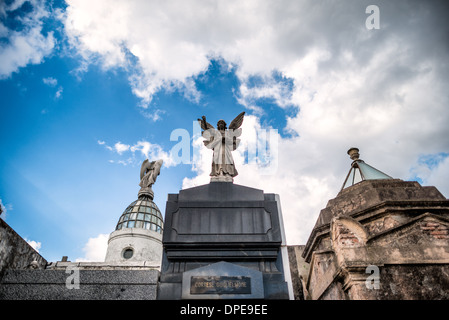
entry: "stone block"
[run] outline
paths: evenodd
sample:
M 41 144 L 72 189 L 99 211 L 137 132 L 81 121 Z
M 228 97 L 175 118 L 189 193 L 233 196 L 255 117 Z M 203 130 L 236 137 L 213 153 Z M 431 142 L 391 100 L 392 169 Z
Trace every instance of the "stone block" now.
M 158 278 L 159 272 L 156 270 L 78 270 L 79 274 L 79 285 L 75 285 L 74 268 L 65 270 L 8 270 L 6 273 L 0 286 L 0 299 L 3 300 L 156 300 Z

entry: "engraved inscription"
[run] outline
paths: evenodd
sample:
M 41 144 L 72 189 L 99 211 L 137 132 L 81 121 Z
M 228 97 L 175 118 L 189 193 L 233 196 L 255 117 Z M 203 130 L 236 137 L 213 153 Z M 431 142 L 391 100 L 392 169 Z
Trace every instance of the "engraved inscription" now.
M 251 281 L 250 277 L 238 276 L 212 276 L 204 277 L 192 276 L 191 279 L 190 293 L 193 294 L 251 294 Z

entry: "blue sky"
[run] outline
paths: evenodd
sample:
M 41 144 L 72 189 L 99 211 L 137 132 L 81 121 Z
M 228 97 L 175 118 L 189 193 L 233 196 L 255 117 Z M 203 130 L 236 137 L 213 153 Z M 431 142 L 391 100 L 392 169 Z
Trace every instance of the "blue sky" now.
M 107 238 L 124 209 L 137 198 L 140 165 L 145 158 L 163 158 L 165 163 L 154 189 L 156 202 L 164 214 L 167 193 L 177 193 L 182 188 L 208 183 L 210 166 L 210 151 L 202 147 L 194 121 L 204 114 L 213 125 L 221 118 L 229 122 L 242 111 L 246 112 L 243 128 L 242 147 L 234 152 L 239 173 L 234 182 L 280 194 L 288 244 L 305 244 L 320 211 L 339 191 L 351 162 L 345 151 L 356 145 L 366 162 L 395 178 L 418 181 L 424 185 L 435 185 L 446 197 L 449 193 L 448 92 L 449 44 L 446 2 L 390 1 L 226 1 L 65 1 L 16 0 L 0 2 L 0 148 L 0 197 L 4 218 L 22 237 L 36 245 L 46 260 L 55 261 L 68 254 L 70 260 L 101 260 Z M 276 169 L 264 173 L 261 155 L 255 163 L 248 161 L 247 143 L 258 140 L 271 130 L 275 143 L 271 152 Z M 169 138 L 173 132 L 187 133 L 190 163 L 178 163 L 171 151 L 181 140 Z M 380 29 L 368 29 L 366 7 L 373 4 L 379 7 Z

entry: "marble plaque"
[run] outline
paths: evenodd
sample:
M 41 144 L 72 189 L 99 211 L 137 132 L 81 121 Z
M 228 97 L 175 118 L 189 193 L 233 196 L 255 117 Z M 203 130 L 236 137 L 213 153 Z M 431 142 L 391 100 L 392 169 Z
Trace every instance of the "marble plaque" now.
M 182 299 L 264 299 L 264 290 L 262 273 L 260 271 L 236 265 L 232 263 L 222 261 L 217 263 L 184 272 L 182 280 Z
M 195 294 L 251 294 L 251 278 L 242 276 L 211 276 L 207 277 L 192 276 L 191 281 L 190 294 Z

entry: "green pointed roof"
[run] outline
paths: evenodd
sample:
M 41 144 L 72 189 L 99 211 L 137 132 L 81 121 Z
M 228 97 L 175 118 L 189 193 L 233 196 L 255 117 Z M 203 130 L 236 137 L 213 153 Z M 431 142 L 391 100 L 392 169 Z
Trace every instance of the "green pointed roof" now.
M 353 161 L 351 165 L 351 168 L 342 186 L 342 190 L 348 187 L 365 180 L 389 179 L 393 179 L 392 177 L 369 165 L 364 162 L 363 160 L 359 159 L 359 148 L 352 148 L 347 151 Z

